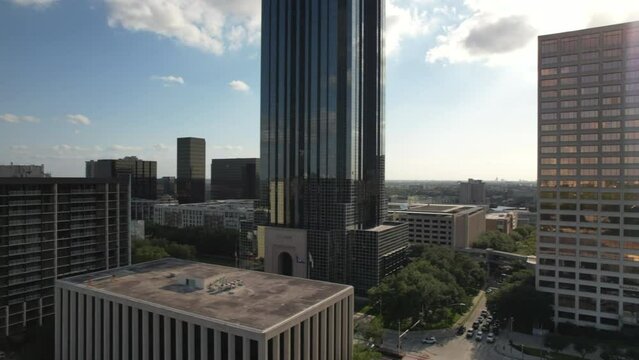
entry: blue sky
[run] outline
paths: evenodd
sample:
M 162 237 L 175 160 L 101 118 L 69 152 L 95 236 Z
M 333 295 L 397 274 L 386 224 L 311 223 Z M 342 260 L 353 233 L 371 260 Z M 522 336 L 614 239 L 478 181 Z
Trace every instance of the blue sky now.
M 42 163 L 55 176 L 83 176 L 85 160 L 133 155 L 158 161 L 158 175 L 175 175 L 175 139 L 183 135 L 207 138 L 207 162 L 213 157 L 259 157 L 259 0 L 0 0 L 0 163 Z M 639 6 L 633 1 L 546 1 L 522 2 L 510 0 L 387 0 L 387 179 L 446 179 L 481 178 L 534 179 L 536 171 L 536 35 L 639 19 Z M 544 6 L 554 6 L 558 14 L 548 14 Z

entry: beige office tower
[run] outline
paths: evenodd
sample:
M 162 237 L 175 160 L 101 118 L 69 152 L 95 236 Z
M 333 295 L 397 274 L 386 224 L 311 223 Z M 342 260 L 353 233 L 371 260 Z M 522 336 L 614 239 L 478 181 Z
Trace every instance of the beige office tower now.
M 349 286 L 168 258 L 56 281 L 56 320 L 55 359 L 86 359 L 267 360 L 352 359 L 354 289 Z
M 639 21 L 539 37 L 539 101 L 538 105 L 539 119 L 538 183 L 539 206 L 537 288 L 554 294 L 555 321 L 609 330 L 626 330 L 639 327 Z

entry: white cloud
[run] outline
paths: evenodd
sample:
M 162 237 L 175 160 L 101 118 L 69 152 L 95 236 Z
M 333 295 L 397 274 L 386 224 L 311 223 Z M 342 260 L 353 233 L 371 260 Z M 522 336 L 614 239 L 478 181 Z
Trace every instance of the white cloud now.
M 68 122 L 69 122 L 75 125 L 83 125 L 87 126 L 91 124 L 91 120 L 86 116 L 81 114 L 68 114 L 66 117 Z
M 161 81 L 164 85 L 166 87 L 168 87 L 174 85 L 182 85 L 185 83 L 184 79 L 180 76 L 169 75 L 165 76 L 157 76 L 155 75 L 151 77 L 151 80 Z
M 37 123 L 41 120 L 33 116 L 25 115 L 18 115 L 7 113 L 6 114 L 0 115 L 0 122 L 13 123 Z
M 421 5 L 419 0 L 413 0 L 413 5 L 408 5 L 402 6 L 398 5 L 397 0 L 386 0 L 386 10 L 385 51 L 387 55 L 393 55 L 399 51 L 401 43 L 405 38 L 414 37 L 427 34 L 430 30 L 433 24 L 429 18 L 426 10 Z
M 228 84 L 230 88 L 236 91 L 242 92 L 246 92 L 250 91 L 250 86 L 243 81 L 239 80 L 233 80 Z
M 105 0 L 107 5 L 109 26 L 114 27 L 119 26 L 132 31 L 141 31 L 150 32 L 176 40 L 181 43 L 217 55 L 221 55 L 228 49 L 237 49 L 247 44 L 258 44 L 260 33 L 261 0 Z
M 216 150 L 224 150 L 228 151 L 239 152 L 243 151 L 243 146 L 237 145 L 215 145 L 213 148 Z
M 47 7 L 51 5 L 57 1 L 58 0 L 9 0 L 13 3 L 19 6 L 29 6 L 38 8 L 42 8 Z
M 490 65 L 503 65 L 522 64 L 529 67 L 536 61 L 536 35 L 554 33 L 639 19 L 639 2 L 632 0 L 612 0 L 608 1 L 594 0 L 570 1 L 541 0 L 531 1 L 493 0 L 465 0 L 465 10 L 471 15 L 461 18 L 453 24 L 444 28 L 443 34 L 437 37 L 437 45 L 427 51 L 426 60 L 432 63 L 436 62 L 455 63 L 480 62 Z
M 153 149 L 157 151 L 166 151 L 170 149 L 171 148 L 167 145 L 160 143 L 152 146 Z
M 138 146 L 129 146 L 123 145 L 115 144 L 109 147 L 109 149 L 113 151 L 120 152 L 135 151 L 139 151 L 143 150 L 143 148 Z

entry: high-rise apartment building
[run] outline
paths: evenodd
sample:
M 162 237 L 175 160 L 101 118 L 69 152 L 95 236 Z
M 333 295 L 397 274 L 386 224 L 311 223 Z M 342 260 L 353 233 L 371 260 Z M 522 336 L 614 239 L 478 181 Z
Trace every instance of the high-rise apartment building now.
M 137 265 L 59 280 L 56 289 L 56 319 L 55 360 L 104 359 L 280 360 L 353 359 L 353 287 L 201 263 L 167 258 Z
M 639 327 L 639 22 L 635 22 L 543 36 L 539 37 L 539 108 L 538 188 L 539 202 L 537 288 L 554 294 L 555 321 L 612 330 Z
M 486 195 L 485 184 L 482 180 L 468 179 L 468 182 L 461 182 L 459 186 L 459 204 L 467 204 L 482 205 L 487 204 Z
M 261 156 L 260 163 L 261 202 L 258 210 L 266 214 L 262 225 L 298 229 L 299 233 L 272 231 L 265 231 L 265 269 L 281 269 L 282 259 L 292 256 L 301 266 L 294 266 L 293 276 L 307 276 L 307 268 L 311 278 L 354 284 L 357 292 L 367 291 L 353 282 L 352 269 L 356 264 L 347 238 L 357 232 L 373 228 L 378 236 L 380 231 L 394 231 L 393 226 L 379 227 L 386 215 L 384 188 L 384 51 L 383 46 L 384 0 L 356 1 L 352 0 L 302 1 L 268 0 L 262 2 Z M 407 228 L 401 227 L 406 239 L 393 248 L 379 247 L 386 250 L 380 257 L 401 252 L 407 245 Z M 273 237 L 290 236 L 289 240 L 268 238 L 270 233 Z
M 131 175 L 131 190 L 133 198 L 146 199 L 154 200 L 157 196 L 157 162 L 141 160 L 134 156 L 118 159 L 112 159 L 92 160 L 86 162 L 86 178 L 116 178 L 121 175 Z
M 258 199 L 259 171 L 259 159 L 253 158 L 234 158 L 232 159 L 213 159 L 211 163 L 211 200 L 241 199 Z
M 36 326 L 54 313 L 54 287 L 56 279 L 88 272 L 113 268 L 130 264 L 129 211 L 130 194 L 128 175 L 117 179 L 31 178 L 0 178 L 0 336 L 8 336 L 22 331 L 25 327 Z
M 206 148 L 205 139 L 189 137 L 177 138 L 177 185 L 178 199 L 179 203 L 197 203 L 206 201 L 205 190 L 205 182 L 206 166 L 205 162 L 206 154 Z

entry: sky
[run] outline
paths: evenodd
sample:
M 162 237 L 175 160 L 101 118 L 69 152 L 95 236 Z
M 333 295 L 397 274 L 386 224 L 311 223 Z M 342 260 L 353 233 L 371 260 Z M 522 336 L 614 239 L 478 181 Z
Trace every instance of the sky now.
M 207 158 L 259 157 L 260 0 L 0 0 L 0 164 L 42 164 L 54 176 L 84 176 L 84 160 L 133 155 L 158 162 L 158 176 L 174 176 L 176 169 L 176 138 L 186 136 L 204 137 L 207 142 Z M 387 57 L 386 100 L 386 178 L 390 180 L 457 180 L 466 178 L 524 180 L 536 179 L 536 36 L 546 34 L 639 20 L 639 0 L 386 0 L 386 53 Z

